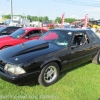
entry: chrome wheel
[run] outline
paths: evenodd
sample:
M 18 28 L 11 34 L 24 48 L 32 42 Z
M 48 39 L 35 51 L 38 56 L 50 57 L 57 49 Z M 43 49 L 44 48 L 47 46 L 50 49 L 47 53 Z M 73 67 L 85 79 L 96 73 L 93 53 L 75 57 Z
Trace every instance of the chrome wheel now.
M 57 83 L 57 81 L 59 78 L 60 74 L 60 70 L 59 65 L 55 62 L 51 62 L 45 65 L 44 66 L 42 69 L 40 74 L 38 78 L 38 82 L 43 86 L 48 86 L 54 84 L 56 81 Z
M 45 70 L 44 75 L 44 81 L 48 83 L 50 83 L 54 80 L 56 79 L 57 75 L 57 70 L 55 66 L 50 66 Z

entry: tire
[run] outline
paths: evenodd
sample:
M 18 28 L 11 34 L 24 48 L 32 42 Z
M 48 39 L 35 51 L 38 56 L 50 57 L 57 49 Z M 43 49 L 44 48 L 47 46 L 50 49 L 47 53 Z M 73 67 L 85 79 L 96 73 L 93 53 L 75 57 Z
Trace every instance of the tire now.
M 100 50 L 95 56 L 92 61 L 92 62 L 96 64 L 100 64 Z
M 38 80 L 39 84 L 46 87 L 47 86 L 54 84 L 59 78 L 60 74 L 60 70 L 58 64 L 54 62 L 52 62 L 47 64 L 46 64 L 41 71 L 40 76 L 39 74 Z

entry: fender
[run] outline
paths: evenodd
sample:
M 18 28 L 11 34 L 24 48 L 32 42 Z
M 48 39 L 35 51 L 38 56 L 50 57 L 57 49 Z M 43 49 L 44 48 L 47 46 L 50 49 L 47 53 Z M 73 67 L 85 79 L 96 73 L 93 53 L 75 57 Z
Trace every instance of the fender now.
M 62 62 L 59 58 L 51 57 L 53 58 L 49 58 L 44 61 L 40 67 L 41 70 L 47 63 L 53 62 L 57 62 L 58 66 L 59 65 L 61 71 L 62 66 Z
M 92 60 L 92 63 L 99 64 L 100 64 L 99 60 L 100 50 L 99 50 Z

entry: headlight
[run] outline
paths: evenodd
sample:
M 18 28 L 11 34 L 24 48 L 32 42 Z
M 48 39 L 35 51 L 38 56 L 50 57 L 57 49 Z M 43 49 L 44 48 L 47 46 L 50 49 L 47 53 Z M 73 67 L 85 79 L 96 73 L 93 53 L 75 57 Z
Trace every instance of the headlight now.
M 26 71 L 22 68 L 18 66 L 15 66 L 10 64 L 6 64 L 4 68 L 4 70 L 11 73 L 15 75 L 17 75 L 26 73 Z

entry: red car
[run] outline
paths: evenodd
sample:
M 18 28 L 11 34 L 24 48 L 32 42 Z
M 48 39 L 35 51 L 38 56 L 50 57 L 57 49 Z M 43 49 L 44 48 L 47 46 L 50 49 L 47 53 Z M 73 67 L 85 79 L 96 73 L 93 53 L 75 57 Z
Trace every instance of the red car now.
M 25 42 L 31 40 L 35 40 L 39 39 L 40 35 L 41 37 L 46 31 L 47 33 L 47 30 L 42 28 L 38 28 L 29 27 L 25 28 L 21 28 L 11 34 L 12 35 L 6 36 L 0 36 L 0 49 L 2 49 L 12 46 Z

